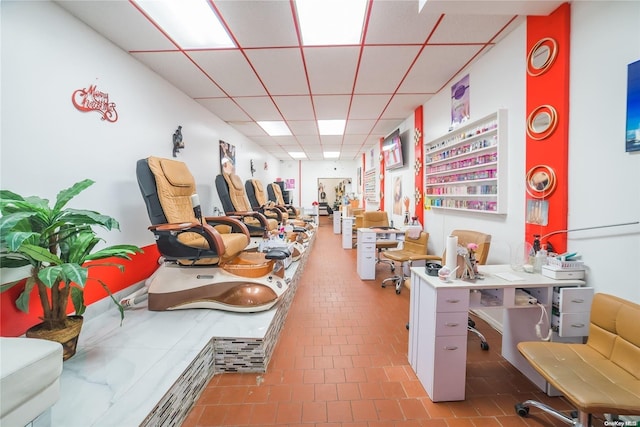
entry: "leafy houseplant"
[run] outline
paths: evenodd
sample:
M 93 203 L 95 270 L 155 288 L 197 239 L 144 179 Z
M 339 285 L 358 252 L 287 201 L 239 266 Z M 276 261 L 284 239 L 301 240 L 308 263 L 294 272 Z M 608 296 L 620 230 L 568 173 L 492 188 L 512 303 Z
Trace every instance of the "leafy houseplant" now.
M 16 305 L 21 311 L 28 312 L 30 292 L 36 287 L 43 312 L 41 329 L 58 330 L 65 328 L 69 322 L 67 307 L 70 296 L 77 316 L 81 316 L 86 308 L 84 301 L 84 288 L 89 280 L 97 281 L 118 307 L 122 321 L 124 317 L 123 309 L 102 280 L 88 277 L 89 268 L 99 266 L 114 266 L 124 272 L 124 265 L 108 262 L 98 263 L 94 261 L 110 258 L 130 259 L 131 255 L 142 252 L 136 245 L 114 245 L 92 252 L 100 240 L 93 227 L 98 226 L 108 230 L 119 229 L 119 224 L 115 219 L 94 211 L 65 208 L 66 204 L 82 191 L 93 184 L 93 180 L 85 179 L 58 193 L 54 207 L 49 207 L 49 201 L 36 196 L 24 197 L 7 190 L 0 190 L 0 264 L 3 268 L 32 267 L 24 289 L 17 298 Z M 1 285 L 3 292 L 22 280 Z

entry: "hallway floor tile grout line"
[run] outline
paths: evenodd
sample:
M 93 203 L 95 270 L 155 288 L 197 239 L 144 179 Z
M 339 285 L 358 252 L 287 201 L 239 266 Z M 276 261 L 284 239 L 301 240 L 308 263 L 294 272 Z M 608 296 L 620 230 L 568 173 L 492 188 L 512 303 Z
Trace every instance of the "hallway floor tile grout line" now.
M 469 334 L 466 401 L 432 403 L 407 361 L 409 304 L 410 292 L 406 287 L 398 296 L 393 286 L 381 287 L 381 280 L 392 275 L 388 264 L 377 265 L 375 281 L 362 281 L 356 273 L 356 250 L 341 249 L 341 235 L 335 234 L 329 217 L 321 217 L 318 234 L 266 373 L 216 374 L 201 394 L 182 426 L 187 427 L 239 426 L 388 427 L 460 427 L 561 426 L 566 425 L 533 408 L 528 419 L 515 415 L 514 404 L 527 399 L 537 399 L 564 410 L 571 409 L 564 399 L 547 396 L 500 356 L 500 334 L 480 319 L 474 319 L 491 344 L 490 351 L 482 351 L 477 335 Z M 595 426 L 604 425 L 597 418 Z

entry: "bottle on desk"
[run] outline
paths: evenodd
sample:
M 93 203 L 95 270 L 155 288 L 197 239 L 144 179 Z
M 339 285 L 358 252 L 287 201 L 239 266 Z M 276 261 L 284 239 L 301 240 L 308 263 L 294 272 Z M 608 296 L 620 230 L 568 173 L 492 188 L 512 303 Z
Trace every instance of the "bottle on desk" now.
M 546 250 L 542 249 L 536 253 L 536 254 L 534 258 L 534 265 L 533 263 L 535 273 L 541 273 L 542 271 L 542 266 L 546 264 L 547 252 Z

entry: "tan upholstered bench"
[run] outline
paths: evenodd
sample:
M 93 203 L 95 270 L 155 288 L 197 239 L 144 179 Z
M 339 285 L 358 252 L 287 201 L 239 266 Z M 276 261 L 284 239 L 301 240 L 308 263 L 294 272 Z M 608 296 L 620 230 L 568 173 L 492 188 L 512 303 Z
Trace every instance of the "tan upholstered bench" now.
M 554 342 L 522 342 L 518 344 L 518 349 L 528 362 L 578 410 L 578 418 L 568 417 L 545 405 L 535 401 L 527 401 L 516 405 L 516 410 L 520 416 L 526 416 L 530 406 L 534 406 L 571 425 L 590 426 L 591 414 L 640 415 L 640 305 L 608 294 L 595 294 L 591 309 L 589 336 L 586 344 L 569 344 Z

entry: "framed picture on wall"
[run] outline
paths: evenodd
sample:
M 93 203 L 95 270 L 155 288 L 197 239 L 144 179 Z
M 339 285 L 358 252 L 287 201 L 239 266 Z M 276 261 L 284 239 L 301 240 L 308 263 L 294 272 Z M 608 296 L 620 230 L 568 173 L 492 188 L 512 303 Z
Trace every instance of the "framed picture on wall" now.
M 219 139 L 220 162 L 221 168 L 221 173 L 230 174 L 235 173 L 235 167 L 236 159 L 235 146 Z
M 455 128 L 466 121 L 470 118 L 470 106 L 469 91 L 470 87 L 469 78 L 468 74 L 454 84 L 451 88 L 451 128 Z
M 639 60 L 628 65 L 627 105 L 626 132 L 626 152 L 640 151 L 640 60 Z
M 396 175 L 393 179 L 393 207 L 392 211 L 394 215 L 402 215 L 403 211 L 402 210 L 403 192 L 402 185 L 402 175 Z

